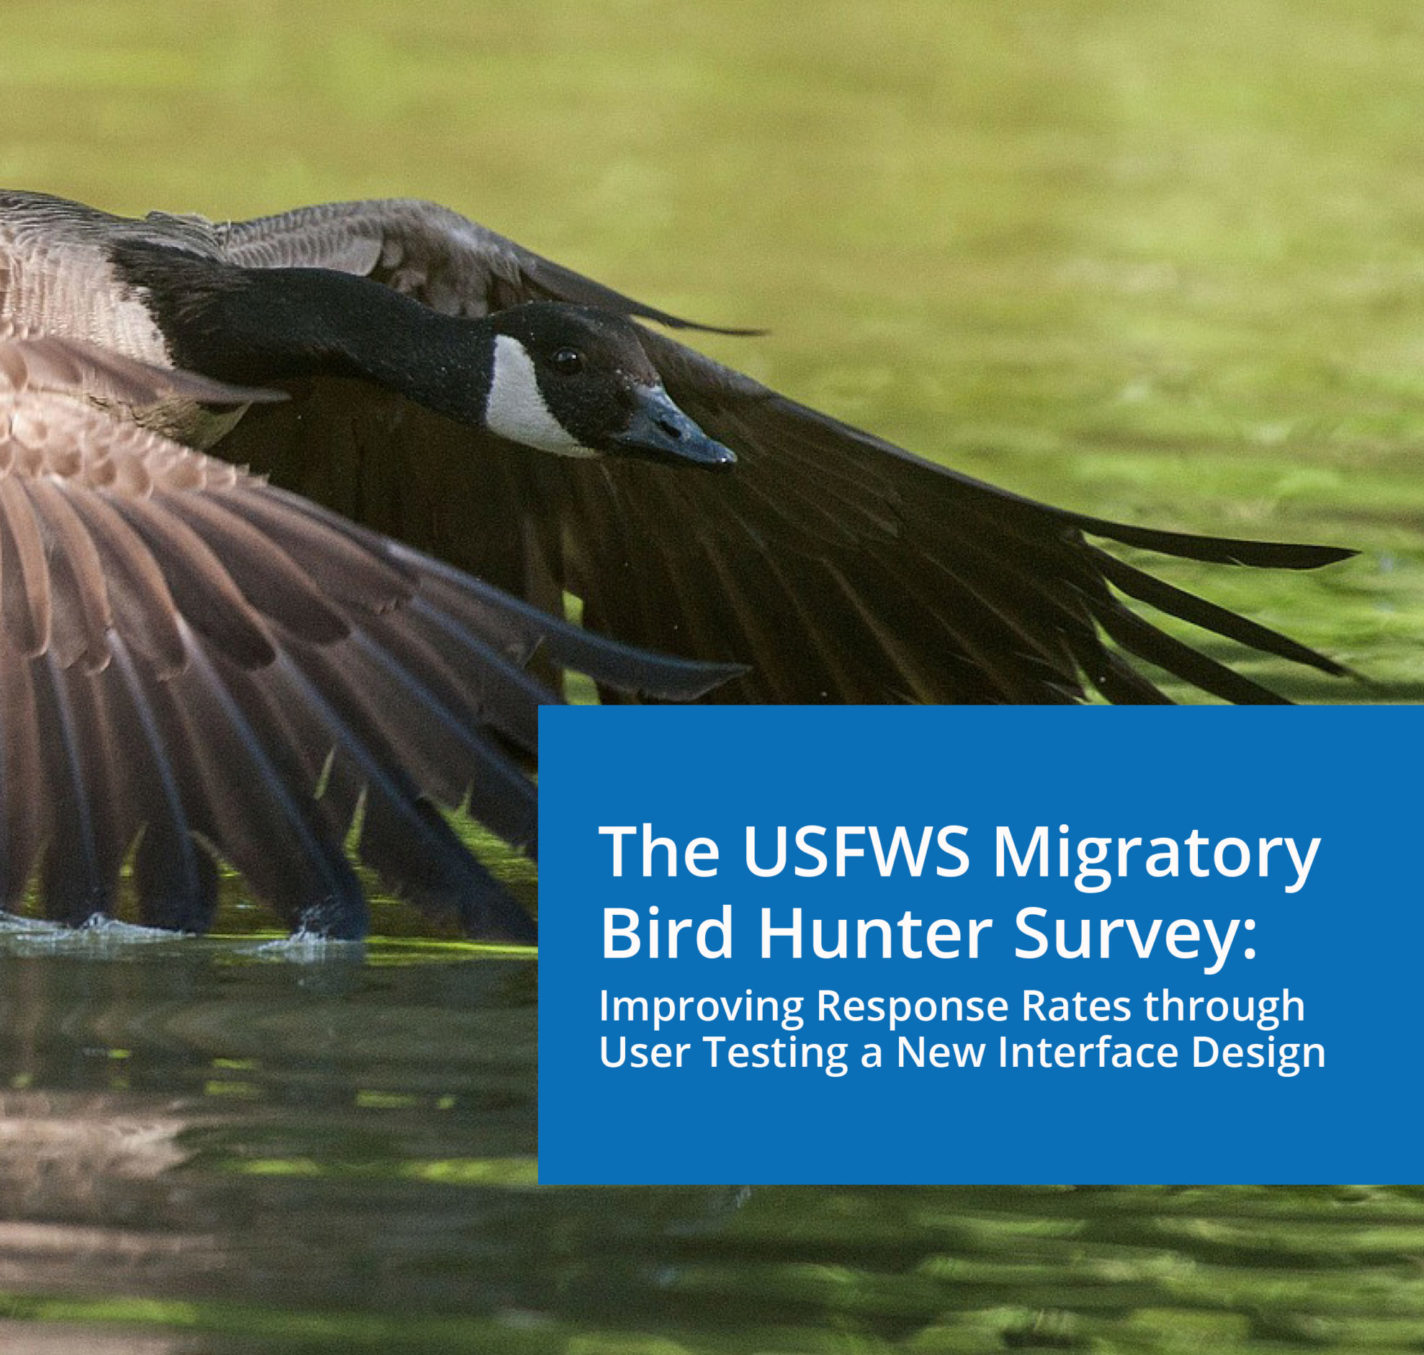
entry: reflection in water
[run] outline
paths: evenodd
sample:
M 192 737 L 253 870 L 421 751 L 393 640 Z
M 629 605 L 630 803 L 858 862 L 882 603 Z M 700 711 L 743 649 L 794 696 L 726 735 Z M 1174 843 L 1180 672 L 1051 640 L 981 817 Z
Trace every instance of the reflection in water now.
M 0 1340 L 7 1355 L 196 1355 L 205 1348 L 183 1337 L 160 1335 L 138 1335 L 121 1331 L 106 1331 L 64 1324 L 37 1324 L 0 1321 Z
M 1415 1190 L 1069 1189 L 542 1189 L 535 1187 L 535 966 L 484 959 L 465 949 L 340 948 L 311 964 L 286 945 L 31 937 L 0 951 L 0 1203 L 0 1350 L 132 1352 L 373 1350 L 726 1351 L 1256 1348 L 1420 1348 L 1424 1285 L 1417 1259 L 1424 1228 L 1424 1195 Z
M 217 1270 L 222 1252 L 214 1236 L 182 1231 L 156 1233 L 148 1226 L 149 1202 L 165 1192 L 155 1179 L 187 1156 L 176 1142 L 185 1120 L 158 1112 L 145 1098 L 101 1093 L 14 1092 L 0 1096 L 0 1198 L 6 1202 L 0 1227 L 0 1280 L 7 1290 L 85 1290 L 97 1276 L 104 1287 L 142 1285 L 155 1280 L 165 1282 L 176 1271 Z

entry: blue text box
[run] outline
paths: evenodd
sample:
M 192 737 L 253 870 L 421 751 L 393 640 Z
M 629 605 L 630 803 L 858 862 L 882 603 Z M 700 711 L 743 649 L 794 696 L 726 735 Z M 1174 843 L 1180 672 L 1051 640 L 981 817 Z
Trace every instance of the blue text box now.
M 541 722 L 540 1180 L 589 1183 L 814 1182 L 838 1183 L 1416 1180 L 1420 921 L 1418 765 L 1424 714 L 1413 708 L 1283 709 L 557 708 Z

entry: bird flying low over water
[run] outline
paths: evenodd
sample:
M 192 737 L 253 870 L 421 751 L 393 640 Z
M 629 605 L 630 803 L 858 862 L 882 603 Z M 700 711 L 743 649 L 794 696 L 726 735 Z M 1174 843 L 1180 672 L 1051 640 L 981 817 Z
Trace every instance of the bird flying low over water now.
M 3 899 L 13 903 L 36 873 L 52 914 L 73 922 L 108 909 L 127 853 L 144 919 L 196 930 L 211 916 L 214 854 L 231 861 L 291 924 L 351 936 L 365 925 L 359 891 L 340 846 L 359 807 L 360 853 L 395 887 L 480 934 L 529 935 L 520 915 L 455 839 L 431 805 L 460 803 L 512 842 L 533 838 L 533 790 L 523 770 L 539 688 L 521 664 L 540 646 L 539 673 L 588 672 L 606 700 L 689 699 L 747 702 L 1072 702 L 1090 690 L 1119 703 L 1166 699 L 1132 660 L 1149 660 L 1212 696 L 1250 703 L 1278 696 L 1148 622 L 1125 599 L 1146 604 L 1252 649 L 1339 674 L 1332 659 L 1129 565 L 1097 540 L 1223 564 L 1312 568 L 1349 555 L 1336 548 L 1234 540 L 1133 527 L 1045 506 L 935 465 L 779 395 L 651 328 L 699 329 L 540 257 L 442 207 L 408 200 L 330 204 L 240 223 L 161 214 L 130 220 L 42 194 L 0 193 L 0 371 L 10 439 L 0 450 Z M 571 596 L 582 604 L 582 629 L 561 619 Z
M 534 649 L 624 691 L 670 699 L 690 699 L 737 670 L 649 655 L 597 637 L 139 423 L 131 415 L 193 406 L 216 411 L 282 397 L 144 364 L 65 336 L 32 336 L 0 323 L 0 903 L 13 910 L 37 882 L 48 917 L 75 925 L 113 911 L 126 858 L 140 921 L 189 932 L 209 925 L 217 899 L 217 857 L 229 861 L 292 928 L 349 939 L 365 932 L 363 891 L 343 847 L 353 820 L 360 820 L 359 855 L 392 888 L 477 937 L 532 941 L 531 919 L 464 846 L 431 802 L 467 809 L 506 841 L 535 850 L 536 791 L 526 769 L 535 752 L 538 705 L 556 698 L 523 670 Z

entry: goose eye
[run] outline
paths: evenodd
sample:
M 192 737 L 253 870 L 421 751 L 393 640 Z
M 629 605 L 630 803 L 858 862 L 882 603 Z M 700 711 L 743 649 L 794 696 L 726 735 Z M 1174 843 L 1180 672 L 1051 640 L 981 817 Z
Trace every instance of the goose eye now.
M 585 360 L 583 353 L 579 349 L 565 347 L 554 352 L 551 359 L 551 363 L 554 369 L 558 374 L 567 376 L 575 374 L 583 369 Z

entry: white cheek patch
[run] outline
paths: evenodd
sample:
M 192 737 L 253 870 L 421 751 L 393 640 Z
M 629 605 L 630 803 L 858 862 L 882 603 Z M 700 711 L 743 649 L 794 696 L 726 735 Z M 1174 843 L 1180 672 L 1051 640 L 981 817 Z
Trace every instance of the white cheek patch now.
M 485 424 L 494 433 L 510 441 L 543 451 L 570 457 L 594 457 L 600 454 L 581 445 L 552 414 L 540 390 L 533 361 L 523 344 L 508 335 L 495 335 L 493 374 L 485 411 Z

